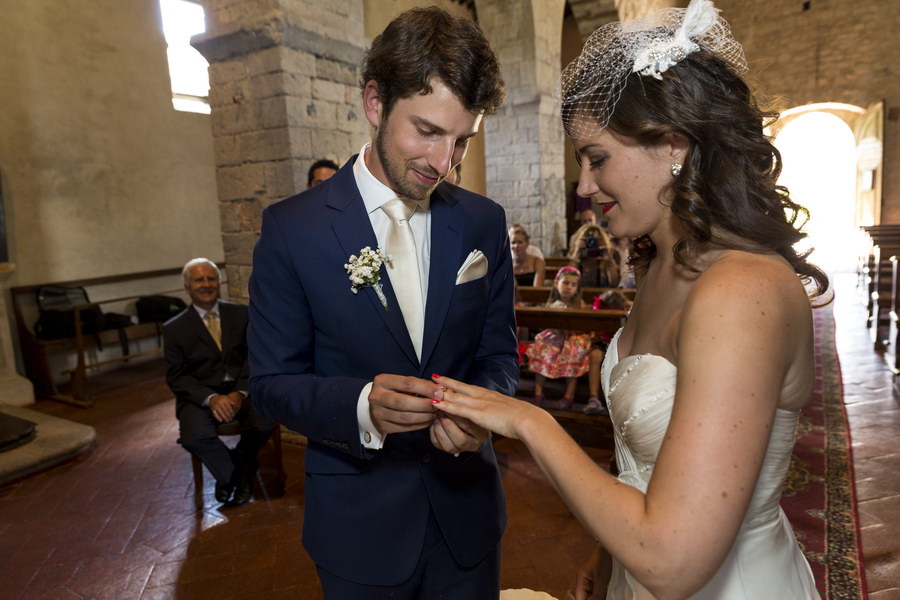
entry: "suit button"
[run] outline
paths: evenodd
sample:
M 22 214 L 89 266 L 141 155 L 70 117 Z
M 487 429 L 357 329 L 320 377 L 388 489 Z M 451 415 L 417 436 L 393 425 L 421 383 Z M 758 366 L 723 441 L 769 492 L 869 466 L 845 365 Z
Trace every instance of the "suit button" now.
M 423 463 L 429 463 L 432 457 L 430 453 L 426 453 L 422 455 L 422 459 L 421 459 Z
M 367 444 L 371 443 L 372 437 L 370 433 L 371 432 L 365 432 L 364 435 L 364 442 Z

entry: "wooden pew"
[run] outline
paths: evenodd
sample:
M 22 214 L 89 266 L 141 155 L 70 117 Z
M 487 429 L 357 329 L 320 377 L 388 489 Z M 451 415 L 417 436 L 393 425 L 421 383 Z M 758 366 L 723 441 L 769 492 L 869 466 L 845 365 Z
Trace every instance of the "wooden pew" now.
M 545 265 L 549 267 L 555 267 L 554 274 L 560 267 L 571 265 L 572 263 L 571 259 L 567 256 L 546 256 L 545 259 Z
M 550 286 L 537 287 L 527 286 L 519 286 L 517 289 L 517 302 L 521 302 L 527 304 L 543 304 L 547 302 L 551 290 Z M 614 290 L 621 292 L 627 299 L 633 301 L 636 290 L 632 289 L 597 287 L 582 288 L 582 298 L 587 305 L 592 305 L 595 297 L 601 295 L 607 291 Z
M 887 346 L 890 334 L 890 314 L 892 302 L 892 271 L 891 256 L 900 255 L 900 224 L 862 226 L 870 241 L 870 246 L 865 266 L 862 267 L 867 283 L 867 324 L 876 351 L 883 351 Z
M 10 289 L 19 342 L 27 375 L 32 382 L 37 396 L 83 407 L 92 406 L 88 385 L 88 371 L 143 356 L 162 353 L 161 323 L 154 322 L 133 324 L 122 328 L 129 342 L 155 338 L 155 347 L 102 360 L 89 360 L 88 351 L 101 348 L 119 348 L 119 330 L 114 329 L 88 334 L 82 334 L 80 311 L 91 305 L 98 305 L 107 312 L 129 305 L 140 297 L 151 295 L 183 295 L 183 287 L 175 287 L 181 283 L 181 267 L 159 270 L 14 287 Z M 84 286 L 91 295 L 97 295 L 91 291 L 130 290 L 136 293 L 105 298 L 77 308 L 73 312 L 75 336 L 70 338 L 52 339 L 38 339 L 33 328 L 38 315 L 37 304 L 37 292 L 44 285 L 56 285 L 64 287 Z M 71 383 L 68 395 L 60 393 L 50 361 L 51 355 L 74 353 L 75 366 L 57 373 L 70 376 Z
M 537 329 L 552 328 L 586 332 L 613 333 L 624 324 L 628 312 L 621 310 L 561 309 L 539 306 L 516 306 L 517 325 Z M 607 415 L 587 415 L 569 410 L 547 409 L 574 440 L 581 445 L 608 450 L 614 450 L 614 440 L 611 421 Z
M 890 262 L 892 267 L 891 286 L 891 306 L 889 314 L 889 331 L 888 340 L 885 350 L 884 357 L 893 375 L 892 382 L 895 393 L 900 394 L 900 352 L 897 347 L 900 343 L 900 299 L 898 295 L 900 291 L 900 256 L 895 255 L 890 257 Z
M 628 312 L 621 310 L 565 309 L 551 308 L 540 306 L 516 306 L 516 318 L 518 326 L 536 329 L 559 329 L 573 331 L 608 333 L 613 333 L 623 325 Z

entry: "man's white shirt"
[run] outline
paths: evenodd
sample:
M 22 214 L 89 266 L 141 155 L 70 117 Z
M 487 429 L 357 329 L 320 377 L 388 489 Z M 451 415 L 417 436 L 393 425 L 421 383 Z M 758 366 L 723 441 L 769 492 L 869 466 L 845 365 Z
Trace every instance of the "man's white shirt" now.
M 391 220 L 381 208 L 384 203 L 398 197 L 397 193 L 374 177 L 365 165 L 365 157 L 371 146 L 367 143 L 361 150 L 353 166 L 353 174 L 375 234 L 379 246 L 384 249 Z M 427 297 L 429 268 L 430 264 L 430 244 L 431 216 L 428 200 L 417 202 L 417 206 L 409 220 L 415 242 L 418 259 L 421 286 L 423 313 Z M 378 431 L 371 418 L 368 398 L 373 382 L 369 382 L 360 392 L 357 407 L 360 440 L 364 447 L 371 449 L 380 449 L 383 445 L 385 436 Z

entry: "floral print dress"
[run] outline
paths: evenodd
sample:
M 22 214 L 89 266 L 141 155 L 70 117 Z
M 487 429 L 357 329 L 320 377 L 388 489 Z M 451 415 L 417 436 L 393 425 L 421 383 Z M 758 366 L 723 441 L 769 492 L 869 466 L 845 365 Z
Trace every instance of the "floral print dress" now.
M 547 329 L 540 332 L 526 352 L 529 362 L 529 367 L 533 372 L 538 373 L 550 379 L 566 377 L 579 377 L 588 371 L 589 365 L 589 356 L 592 344 L 589 334 L 555 329 Z M 551 308 L 566 308 L 565 304 L 558 301 L 550 305 Z

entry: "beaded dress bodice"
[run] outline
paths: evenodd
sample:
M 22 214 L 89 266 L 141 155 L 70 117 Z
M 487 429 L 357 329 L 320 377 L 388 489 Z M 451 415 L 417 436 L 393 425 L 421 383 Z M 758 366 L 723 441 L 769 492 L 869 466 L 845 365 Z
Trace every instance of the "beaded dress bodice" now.
M 790 525 L 780 507 L 781 489 L 790 464 L 798 412 L 777 409 L 767 450 L 752 498 L 736 541 L 728 556 L 711 581 L 691 598 L 741 600 L 755 598 L 809 599 L 818 597 L 810 569 L 795 540 Z M 614 430 L 616 463 L 621 481 L 646 493 L 669 422 L 675 398 L 677 367 L 663 357 L 650 354 L 631 355 L 620 360 L 618 354 L 619 329 L 610 343 L 601 370 L 601 380 Z M 615 560 L 607 599 L 635 600 L 653 597 Z

